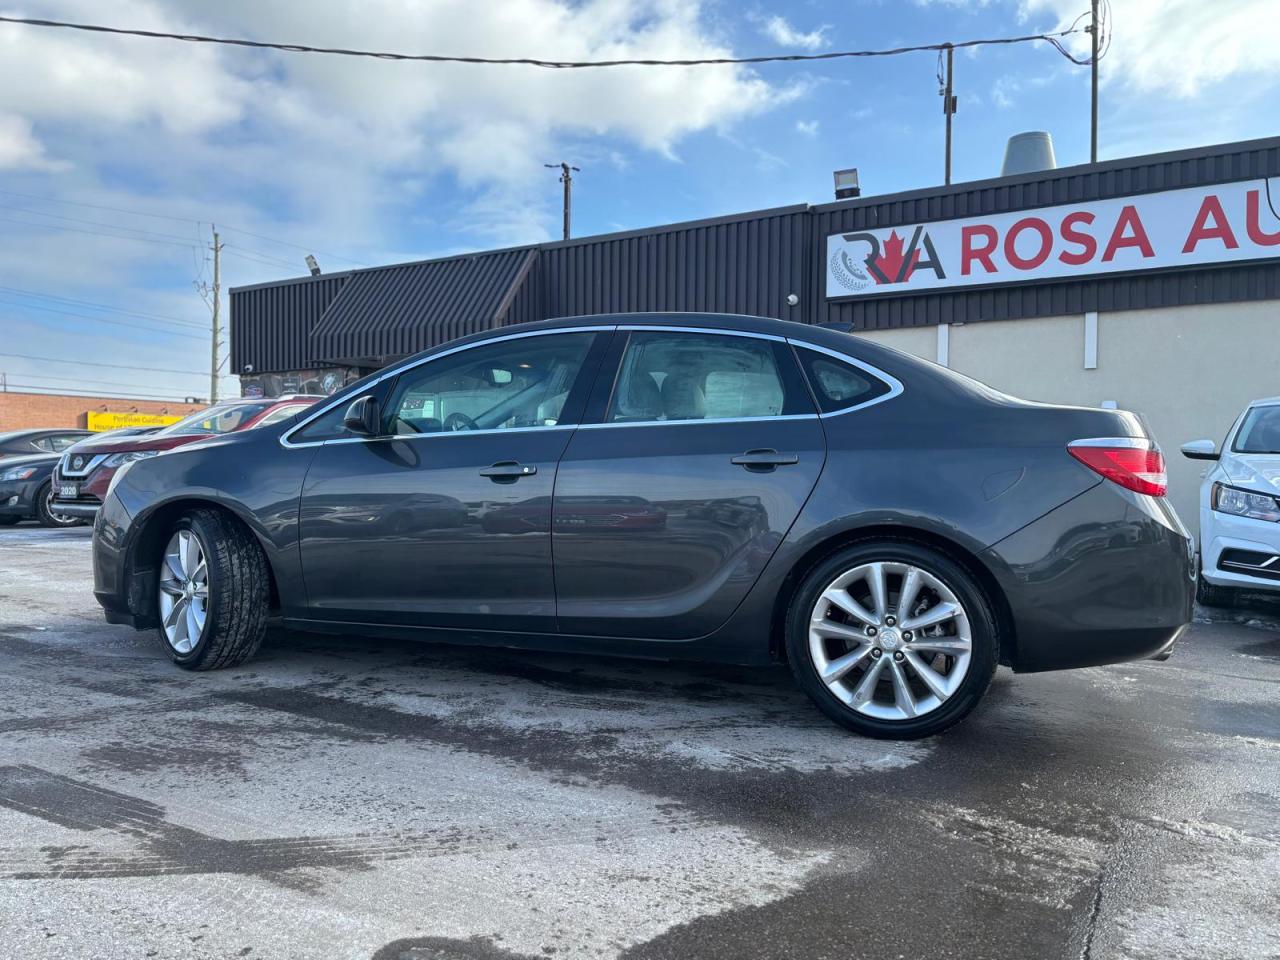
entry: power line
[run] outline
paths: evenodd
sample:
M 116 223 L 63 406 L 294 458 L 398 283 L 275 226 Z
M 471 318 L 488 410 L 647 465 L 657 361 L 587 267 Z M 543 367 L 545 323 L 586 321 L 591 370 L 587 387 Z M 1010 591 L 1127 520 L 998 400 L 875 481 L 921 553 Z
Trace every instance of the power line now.
M 13 388 L 43 392 L 49 392 L 57 390 L 61 394 L 102 398 L 107 399 L 150 399 L 176 403 L 186 402 L 170 395 L 146 394 L 140 393 L 123 394 L 119 391 L 93 391 L 79 390 L 72 388 L 59 388 L 34 384 L 8 382 L 6 386 L 6 390 Z
M 178 235 L 157 232 L 118 224 L 54 214 L 23 207 L 0 204 L 0 209 L 24 213 L 35 216 L 61 220 L 74 223 L 103 227 L 113 230 L 119 230 L 185 242 L 191 242 L 188 238 Z
M 0 286 L 0 292 L 62 303 L 88 307 L 139 318 L 174 322 L 179 324 L 193 326 L 203 329 L 203 325 L 182 318 L 123 309 L 105 304 L 90 301 L 10 287 Z
M 17 375 L 24 377 L 33 377 L 37 379 L 66 382 L 75 382 L 95 386 L 116 386 L 131 387 L 136 384 L 127 381 L 105 380 L 87 379 L 79 377 L 63 377 L 38 373 L 32 373 L 28 371 Z
M 264 259 L 250 255 L 244 252 L 228 246 L 225 250 L 226 253 L 236 256 L 243 260 L 249 261 L 268 266 L 280 268 L 291 268 L 293 265 L 281 260 L 270 260 Z M 297 268 L 300 273 L 302 268 Z
M 321 255 L 325 257 L 339 260 L 361 266 L 368 266 L 367 263 L 314 248 L 281 240 L 231 226 L 227 226 L 225 229 L 277 244 L 294 248 L 302 251 Z
M 194 218 L 160 214 L 119 207 L 24 193 L 0 189 L 0 195 L 5 195 L 44 202 L 70 205 L 135 216 L 149 217 L 191 224 L 201 227 L 211 222 Z M 223 228 L 269 242 L 361 266 L 369 266 L 366 263 L 309 246 L 302 245 L 231 226 L 223 226 Z M 38 215 L 53 217 L 57 215 L 29 211 Z M 134 228 L 121 226 L 120 229 L 137 230 Z
M 143 363 L 132 365 L 116 364 L 94 361 L 73 360 L 55 357 L 7 353 L 0 353 L 0 357 L 67 364 L 152 372 L 160 372 L 199 376 L 205 375 L 202 371 L 155 367 Z M 223 374 L 228 378 L 234 378 L 235 374 Z
M 81 228 L 0 217 L 0 221 L 22 225 L 98 236 L 121 240 L 127 240 L 189 248 L 198 248 L 197 244 L 193 241 L 185 243 L 139 236 L 88 230 Z
M 557 61 L 532 58 L 495 58 L 426 54 L 406 54 L 342 48 L 318 47 L 300 44 L 162 32 L 40 19 L 0 16 L 0 22 L 149 38 L 277 50 L 282 52 L 324 54 L 398 61 L 495 65 L 525 65 L 553 69 L 575 69 L 623 66 L 686 66 L 756 64 L 779 62 L 807 62 L 854 58 L 883 57 L 917 52 L 936 51 L 946 47 L 963 48 L 1041 41 L 1050 43 L 1060 54 L 1077 64 L 1088 64 L 1091 60 L 1076 58 L 1058 39 L 1080 31 L 1073 28 L 1053 32 L 1012 37 L 979 39 L 949 43 L 932 43 L 885 49 L 828 52 L 819 54 L 783 54 L 734 58 L 730 57 L 689 59 L 629 59 L 594 61 Z
M 7 306 L 39 310 L 84 319 L 91 320 L 95 322 L 141 330 L 162 335 L 204 340 L 206 336 L 186 333 L 175 330 L 137 324 L 96 316 L 61 310 L 36 304 L 21 303 L 0 299 L 0 304 Z M 193 325 L 191 329 L 200 329 Z
M 60 304 L 57 308 L 35 303 L 27 303 L 13 300 L 11 294 L 7 300 L 0 287 L 0 304 L 35 309 L 47 312 L 61 313 L 70 316 L 93 320 L 101 320 L 105 322 L 117 322 L 108 318 L 99 317 L 94 315 L 75 312 L 59 309 L 64 304 Z M 167 322 L 165 326 L 176 326 L 200 330 L 204 329 L 203 324 L 194 322 L 175 319 Z M 165 329 L 165 327 L 157 327 L 154 329 Z
M 72 201 L 47 196 L 35 195 L 0 189 L 0 194 L 45 202 L 59 203 L 96 209 L 112 212 L 170 220 L 200 225 L 204 222 L 191 218 L 159 214 L 79 201 Z

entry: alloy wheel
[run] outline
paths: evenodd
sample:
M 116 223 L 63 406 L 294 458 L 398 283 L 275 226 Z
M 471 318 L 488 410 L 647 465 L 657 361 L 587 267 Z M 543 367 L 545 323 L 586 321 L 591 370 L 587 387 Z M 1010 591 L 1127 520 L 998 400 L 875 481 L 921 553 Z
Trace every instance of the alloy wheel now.
M 210 599 L 206 555 L 199 537 L 191 529 L 182 529 L 175 533 L 166 547 L 159 582 L 159 610 L 162 629 L 167 641 L 176 653 L 189 654 L 198 643 L 205 627 Z
M 61 526 L 72 526 L 77 522 L 77 518 L 62 513 L 56 510 L 54 504 L 54 493 L 51 486 L 45 495 L 45 512 L 55 523 Z
M 942 579 L 925 569 L 905 562 L 881 561 L 861 564 L 840 574 L 822 591 L 811 612 L 808 633 L 810 654 L 820 679 L 837 698 L 863 715 L 882 720 L 912 720 L 937 710 L 955 693 L 968 673 L 972 652 L 969 618 L 957 595 Z

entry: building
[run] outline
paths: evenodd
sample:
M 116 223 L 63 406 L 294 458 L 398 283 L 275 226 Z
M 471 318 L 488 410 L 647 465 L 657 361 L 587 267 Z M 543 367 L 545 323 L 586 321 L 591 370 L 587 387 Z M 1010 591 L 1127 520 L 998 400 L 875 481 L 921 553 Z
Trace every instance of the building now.
M 96 430 L 106 430 L 132 426 L 156 426 L 174 422 L 207 406 L 208 404 L 102 397 L 2 391 L 0 395 L 0 431 L 62 427 Z
M 1143 414 L 1168 455 L 1173 503 L 1188 524 L 1195 524 L 1199 467 L 1176 454 L 1180 443 L 1200 437 L 1221 438 L 1247 400 L 1280 392 L 1280 137 L 1115 160 L 893 194 L 779 208 L 654 228 L 238 288 L 231 291 L 232 366 L 248 394 L 336 388 L 363 372 L 448 339 L 492 327 L 553 317 L 628 311 L 708 311 L 756 314 L 813 323 L 844 322 L 855 332 L 938 362 L 1029 400 L 1123 407 Z

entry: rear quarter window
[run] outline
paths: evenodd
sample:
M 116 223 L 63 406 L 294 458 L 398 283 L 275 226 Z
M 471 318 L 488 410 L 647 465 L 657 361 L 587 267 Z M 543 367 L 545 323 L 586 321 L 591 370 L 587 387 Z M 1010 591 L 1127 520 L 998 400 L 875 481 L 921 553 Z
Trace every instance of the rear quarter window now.
M 810 386 L 819 409 L 823 413 L 833 413 L 870 402 L 889 393 L 893 389 L 888 383 L 859 367 L 831 355 L 803 347 L 796 347 L 796 354 Z

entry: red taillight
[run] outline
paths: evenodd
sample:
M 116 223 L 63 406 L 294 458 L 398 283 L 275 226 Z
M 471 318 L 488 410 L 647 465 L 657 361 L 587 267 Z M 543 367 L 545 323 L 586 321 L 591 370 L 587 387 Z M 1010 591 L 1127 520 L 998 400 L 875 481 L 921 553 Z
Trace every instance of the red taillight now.
M 1164 457 L 1152 441 L 1136 438 L 1101 438 L 1075 441 L 1067 445 L 1071 455 L 1095 472 L 1129 490 L 1154 496 L 1164 496 L 1167 491 L 1167 477 Z

